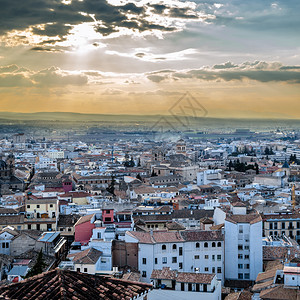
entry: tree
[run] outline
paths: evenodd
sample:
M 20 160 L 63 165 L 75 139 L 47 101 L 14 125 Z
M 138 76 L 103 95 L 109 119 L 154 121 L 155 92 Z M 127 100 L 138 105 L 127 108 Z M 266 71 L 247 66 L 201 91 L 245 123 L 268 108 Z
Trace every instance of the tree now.
M 151 177 L 154 177 L 158 175 L 154 172 L 154 170 L 153 168 L 151 175 Z
M 106 190 L 114 196 L 115 196 L 115 192 L 114 194 L 115 188 L 115 178 L 116 177 L 112 176 L 110 185 L 108 186 Z
M 266 147 L 264 153 L 264 154 L 268 156 L 270 154 L 270 150 L 269 147 Z
M 257 163 L 255 163 L 255 166 L 256 174 L 259 174 L 259 167 Z
M 29 271 L 26 276 L 26 278 L 28 278 L 39 274 L 43 272 L 43 271 L 46 266 L 46 264 L 44 260 L 43 259 L 43 254 L 42 249 L 41 249 L 38 255 L 36 262 L 32 268 Z

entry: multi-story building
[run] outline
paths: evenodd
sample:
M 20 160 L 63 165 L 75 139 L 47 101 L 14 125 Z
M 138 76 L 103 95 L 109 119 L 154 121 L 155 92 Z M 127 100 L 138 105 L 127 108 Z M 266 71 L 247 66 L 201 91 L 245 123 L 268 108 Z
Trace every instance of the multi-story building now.
M 175 270 L 171 270 L 170 268 L 164 268 L 161 270 L 153 270 L 151 277 L 155 289 L 151 293 L 148 298 L 151 299 L 161 299 L 165 298 L 174 299 L 188 299 L 192 300 L 196 299 L 217 300 L 221 300 L 221 283 L 217 280 L 217 276 L 214 274 L 199 273 L 185 272 L 179 272 Z
M 57 222 L 59 213 L 58 209 L 59 209 L 58 201 L 57 197 L 39 198 L 34 196 L 30 196 L 25 202 L 25 208 L 26 212 L 24 220 L 25 228 L 31 230 L 29 229 L 34 229 L 44 231 L 55 231 L 57 228 Z
M 227 214 L 225 220 L 225 278 L 231 280 L 255 280 L 259 272 L 262 272 L 262 264 L 263 260 L 262 251 L 262 217 L 257 213 L 247 214 L 246 207 L 243 203 L 236 203 L 232 208 L 232 212 Z
M 264 213 L 263 218 L 263 232 L 264 236 L 284 236 L 282 235 L 288 236 L 294 239 L 299 242 L 300 240 L 300 213 L 295 211 L 293 212 L 281 212 L 269 214 Z
M 143 282 L 150 282 L 150 277 L 153 269 L 161 269 L 164 267 L 169 267 L 173 270 L 177 270 L 181 272 L 199 272 L 209 274 L 216 274 L 218 279 L 223 282 L 224 278 L 224 239 L 221 231 L 212 231 L 190 230 L 188 231 L 166 231 L 138 232 L 136 231 L 126 232 L 125 239 L 125 243 L 134 243 L 138 244 L 138 253 L 135 254 L 138 256 L 138 268 L 142 275 Z

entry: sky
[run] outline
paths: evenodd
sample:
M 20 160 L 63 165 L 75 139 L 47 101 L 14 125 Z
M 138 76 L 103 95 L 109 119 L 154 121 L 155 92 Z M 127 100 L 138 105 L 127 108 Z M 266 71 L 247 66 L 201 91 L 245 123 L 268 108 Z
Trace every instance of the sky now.
M 283 118 L 300 119 L 300 0 L 255 0 L 191 1 L 169 0 L 164 1 L 124 0 L 0 0 L 0 111 L 19 112 L 68 112 L 112 114 L 168 115 L 172 107 L 187 93 L 203 108 L 207 117 L 236 118 Z

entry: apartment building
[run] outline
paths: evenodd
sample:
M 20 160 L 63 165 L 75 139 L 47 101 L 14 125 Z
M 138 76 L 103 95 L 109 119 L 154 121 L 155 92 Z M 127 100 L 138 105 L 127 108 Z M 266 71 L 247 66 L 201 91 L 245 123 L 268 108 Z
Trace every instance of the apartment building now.
M 138 257 L 138 269 L 141 273 L 143 282 L 150 282 L 150 277 L 153 269 L 161 269 L 164 267 L 169 267 L 173 270 L 177 270 L 181 272 L 199 272 L 207 274 L 216 274 L 218 280 L 224 281 L 224 238 L 221 231 L 188 230 L 179 232 L 169 231 L 137 232 L 137 231 L 126 232 L 125 239 L 125 243 L 134 243 L 138 244 L 138 253 L 136 253 Z

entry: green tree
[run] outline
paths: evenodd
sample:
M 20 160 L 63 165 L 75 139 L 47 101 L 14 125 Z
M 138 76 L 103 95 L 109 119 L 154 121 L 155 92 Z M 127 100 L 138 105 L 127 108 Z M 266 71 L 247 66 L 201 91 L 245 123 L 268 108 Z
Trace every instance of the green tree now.
M 151 177 L 154 177 L 158 175 L 154 172 L 154 170 L 153 168 L 151 175 Z
M 36 261 L 34 265 L 29 271 L 26 276 L 26 278 L 28 278 L 39 274 L 43 272 L 43 271 L 46 266 L 46 264 L 43 258 L 43 255 L 42 248 L 39 253 Z
M 255 163 L 255 166 L 256 174 L 259 174 L 259 167 L 257 163 Z
M 115 192 L 114 194 L 115 188 L 115 181 L 116 183 L 115 178 L 115 176 L 112 176 L 110 185 L 108 186 L 106 190 L 114 196 L 115 196 Z

